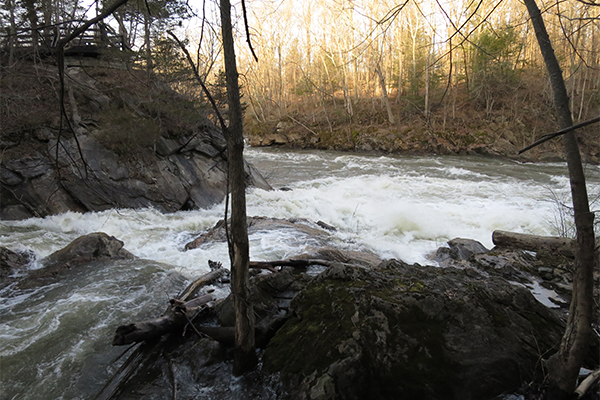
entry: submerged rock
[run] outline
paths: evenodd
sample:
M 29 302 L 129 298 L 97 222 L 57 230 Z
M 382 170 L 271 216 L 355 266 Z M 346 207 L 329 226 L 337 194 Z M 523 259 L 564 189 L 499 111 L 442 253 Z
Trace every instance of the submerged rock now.
M 293 232 L 294 236 L 306 238 L 306 241 L 320 247 L 325 246 L 331 239 L 331 233 L 329 229 L 323 228 L 318 224 L 306 219 L 286 219 L 255 216 L 247 218 L 247 223 L 248 233 L 251 234 L 261 231 L 286 231 Z M 207 232 L 203 233 L 193 240 L 185 245 L 185 250 L 189 250 L 197 248 L 205 243 L 220 242 L 226 241 L 226 232 L 224 220 L 220 220 L 216 225 Z
M 132 259 L 136 257 L 124 248 L 124 243 L 113 236 L 110 236 L 103 232 L 98 232 L 82 236 L 76 239 L 64 248 L 57 251 L 45 258 L 41 260 L 46 269 L 70 268 L 97 260 L 116 259 Z
M 78 238 L 65 247 L 40 260 L 40 263 L 45 267 L 31 271 L 25 279 L 19 282 L 19 287 L 25 288 L 45 283 L 47 278 L 63 276 L 66 271 L 76 271 L 78 268 L 85 267 L 95 262 L 110 260 L 131 260 L 137 258 L 124 248 L 124 243 L 114 237 L 102 232 L 98 232 L 85 235 Z
M 0 278 L 4 279 L 8 276 L 14 271 L 21 268 L 26 265 L 31 261 L 31 254 L 25 253 L 16 252 L 11 250 L 4 247 L 0 247 Z

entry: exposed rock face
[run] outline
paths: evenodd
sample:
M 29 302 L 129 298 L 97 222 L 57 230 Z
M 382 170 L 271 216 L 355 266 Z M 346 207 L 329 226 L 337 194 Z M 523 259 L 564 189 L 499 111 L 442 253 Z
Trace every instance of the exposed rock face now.
M 331 267 L 322 273 L 292 301 L 291 310 L 294 316 L 279 330 L 266 349 L 264 357 L 265 368 L 270 371 L 281 371 L 282 379 L 288 382 L 289 398 L 332 399 L 394 398 L 427 399 L 486 399 L 518 387 L 524 380 L 532 377 L 539 366 L 539 356 L 560 342 L 562 323 L 551 311 L 535 300 L 529 291 L 499 278 L 486 276 L 472 269 L 462 269 L 413 266 L 392 259 L 373 269 L 344 265 Z
M 459 239 L 450 241 L 450 249 L 440 252 L 453 267 L 409 265 L 397 260 L 379 262 L 374 255 L 316 246 L 297 258 L 316 258 L 333 262 L 331 266 L 309 270 L 285 268 L 275 273 L 265 273 L 252 278 L 250 292 L 257 320 L 257 346 L 262 349 L 263 366 L 232 383 L 227 355 L 216 342 L 206 338 L 198 341 L 190 328 L 185 339 L 165 340 L 163 350 L 143 363 L 126 390 L 130 398 L 164 398 L 171 395 L 171 380 L 176 378 L 184 394 L 189 388 L 210 387 L 210 398 L 237 398 L 241 395 L 267 399 L 349 400 L 370 398 L 381 399 L 489 399 L 517 388 L 540 373 L 541 358 L 551 354 L 560 342 L 564 326 L 557 314 L 536 300 L 524 285 L 509 282 L 520 272 L 533 270 L 534 257 L 518 252 L 511 258 L 509 252 L 486 251 L 478 242 Z M 84 236 L 42 261 L 46 274 L 98 259 L 133 257 L 117 239 L 99 233 Z M 316 235 L 315 243 L 327 242 L 328 233 L 302 221 L 290 221 L 267 218 L 254 218 L 249 221 L 258 229 L 291 229 Z M 200 329 L 209 327 L 233 333 L 234 316 L 231 296 L 215 306 L 215 314 L 205 321 L 194 321 Z
M 51 119 L 51 115 L 58 117 L 58 104 L 54 114 L 47 110 L 45 124 L 24 129 L 15 123 L 14 131 L 4 132 L 0 145 L 2 152 L 0 163 L 0 219 L 22 219 L 30 217 L 40 217 L 71 211 L 98 211 L 113 208 L 129 208 L 152 207 L 164 212 L 208 207 L 223 200 L 226 192 L 227 169 L 225 140 L 221 132 L 195 108 L 181 99 L 165 85 L 155 82 L 153 87 L 146 88 L 138 82 L 129 83 L 132 87 L 116 89 L 107 77 L 102 82 L 102 75 L 89 75 L 76 68 L 67 70 L 69 99 L 66 104 L 72 117 L 73 134 L 65 122 L 61 130 Z M 268 184 L 253 167 L 246 164 L 247 184 L 270 190 Z M 117 81 L 132 77 L 125 74 L 112 78 Z M 56 73 L 48 69 L 47 74 Z
M 480 242 L 470 239 L 456 238 L 448 241 L 449 248 L 443 247 L 439 248 L 435 254 L 434 259 L 436 261 L 442 266 L 457 266 L 457 264 L 466 263 L 473 255 L 486 253 L 488 251 Z
M 225 197 L 227 165 L 222 153 L 224 144 L 214 137 L 209 135 L 185 145 L 189 138 L 176 140 L 163 138 L 162 142 L 172 146 L 171 152 L 162 155 L 157 152 L 150 159 L 144 160 L 121 157 L 114 152 L 105 148 L 91 136 L 79 136 L 80 154 L 75 139 L 61 139 L 58 150 L 59 162 L 55 162 L 57 139 L 50 140 L 46 146 L 38 144 L 36 153 L 31 154 L 31 148 L 23 149 L 15 147 L 4 157 L 0 166 L 1 197 L 2 209 L 0 216 L 4 219 L 19 219 L 35 216 L 40 217 L 70 211 L 97 211 L 113 208 L 129 208 L 152 207 L 165 212 L 171 212 L 183 209 L 205 208 L 221 201 Z M 248 184 L 268 189 L 269 185 L 252 166 L 247 165 Z

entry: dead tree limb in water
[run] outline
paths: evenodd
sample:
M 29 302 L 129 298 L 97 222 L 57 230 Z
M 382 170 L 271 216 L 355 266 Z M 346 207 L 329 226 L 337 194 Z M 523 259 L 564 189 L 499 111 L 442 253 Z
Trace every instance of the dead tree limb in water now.
M 182 328 L 199 313 L 208 308 L 208 304 L 214 299 L 210 293 L 187 302 L 183 302 L 175 299 L 171 299 L 171 306 L 166 314 L 158 318 L 153 319 L 120 326 L 117 329 L 112 344 L 116 346 L 130 344 L 158 338 L 163 335 Z
M 130 354 L 125 362 L 105 385 L 93 400 L 107 400 L 115 398 L 123 389 L 127 381 L 141 365 L 143 365 L 157 348 L 159 341 L 153 340 L 149 340 L 143 342 Z M 221 267 L 203 276 L 193 282 L 179 295 L 174 300 L 180 302 L 185 302 L 189 300 L 193 294 L 203 286 L 213 283 L 217 274 L 224 274 L 226 270 L 220 271 Z
M 188 286 L 177 298 L 183 301 L 190 299 L 203 287 L 212 284 L 228 272 L 225 268 L 217 268 L 209 273 L 204 275 L 198 279 L 188 285 Z

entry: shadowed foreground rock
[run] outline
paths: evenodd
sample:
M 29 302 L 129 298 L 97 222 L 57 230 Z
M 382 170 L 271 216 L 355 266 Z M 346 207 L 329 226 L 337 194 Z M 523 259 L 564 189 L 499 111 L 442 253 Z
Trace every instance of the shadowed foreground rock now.
M 373 269 L 344 265 L 332 266 L 314 279 L 292 302 L 290 311 L 293 315 L 271 340 L 264 354 L 264 364 L 267 371 L 280 372 L 289 398 L 332 399 L 488 399 L 516 388 L 539 372 L 541 357 L 559 343 L 563 327 L 557 316 L 536 300 L 529 291 L 499 278 L 486 276 L 472 269 L 424 267 L 390 260 Z

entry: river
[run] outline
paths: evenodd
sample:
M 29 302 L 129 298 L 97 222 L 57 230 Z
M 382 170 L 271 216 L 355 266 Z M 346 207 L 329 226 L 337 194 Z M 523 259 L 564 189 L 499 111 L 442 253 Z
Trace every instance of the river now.
M 567 229 L 559 211 L 558 202 L 569 203 L 567 171 L 564 163 L 523 164 L 515 161 L 477 157 L 439 156 L 386 156 L 317 151 L 291 151 L 249 148 L 245 155 L 265 176 L 274 187 L 292 189 L 269 191 L 250 189 L 247 196 L 248 215 L 288 218 L 304 218 L 324 222 L 337 228 L 336 236 L 343 247 L 372 250 L 384 258 L 398 258 L 410 263 L 431 263 L 426 256 L 455 236 L 475 239 L 492 248 L 491 233 L 497 229 L 543 235 L 555 235 Z M 65 246 L 79 236 L 100 230 L 123 241 L 127 250 L 146 261 L 126 261 L 94 266 L 42 287 L 17 288 L 14 284 L 0 291 L 0 399 L 85 399 L 96 393 L 114 370 L 111 363 L 123 350 L 111 348 L 110 343 L 116 326 L 153 315 L 189 280 L 208 271 L 207 260 L 218 260 L 227 265 L 227 250 L 224 244 L 203 245 L 200 249 L 184 252 L 183 247 L 190 239 L 212 227 L 223 215 L 224 203 L 210 209 L 163 214 L 154 210 L 112 210 L 88 214 L 71 213 L 22 221 L 1 221 L 0 226 L 0 246 L 33 252 L 38 260 Z M 308 244 L 284 232 L 259 232 L 250 236 L 252 260 L 282 259 L 301 253 Z M 600 166 L 586 166 L 590 198 L 597 198 L 600 191 Z M 29 269 L 43 267 L 36 260 Z

